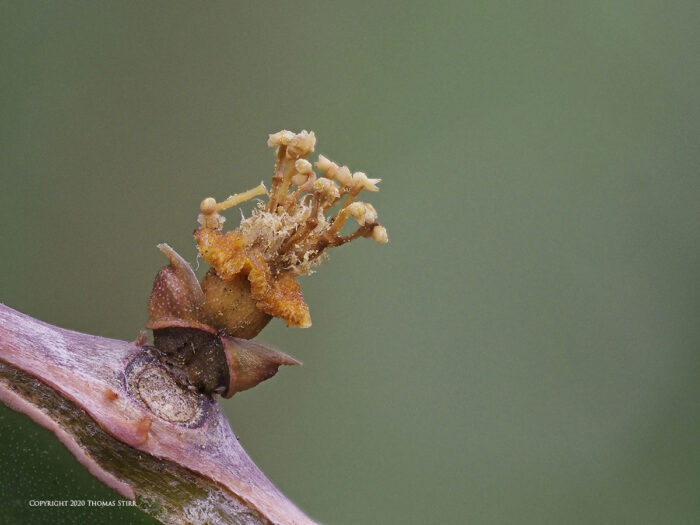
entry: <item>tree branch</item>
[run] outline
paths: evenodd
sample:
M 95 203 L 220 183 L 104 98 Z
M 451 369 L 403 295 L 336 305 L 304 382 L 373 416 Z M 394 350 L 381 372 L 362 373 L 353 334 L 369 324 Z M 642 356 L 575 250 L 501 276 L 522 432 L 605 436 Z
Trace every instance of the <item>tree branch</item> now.
M 139 508 L 165 523 L 245 523 L 314 524 L 276 488 L 255 465 L 239 444 L 218 404 L 212 398 L 183 388 L 149 351 L 149 347 L 65 330 L 48 325 L 0 304 L 0 400 L 52 431 L 90 472 L 125 498 L 135 499 Z

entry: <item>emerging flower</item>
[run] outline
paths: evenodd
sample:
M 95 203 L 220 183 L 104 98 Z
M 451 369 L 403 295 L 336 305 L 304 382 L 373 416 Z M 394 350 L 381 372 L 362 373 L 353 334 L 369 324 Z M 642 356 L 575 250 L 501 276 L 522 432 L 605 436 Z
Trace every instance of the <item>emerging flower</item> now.
M 352 173 L 347 166 L 340 166 L 321 155 L 315 165 L 321 174 L 320 179 L 306 157 L 314 151 L 316 139 L 313 132 L 303 131 L 297 134 L 284 130 L 269 136 L 268 146 L 277 148 L 277 158 L 267 203 L 262 201 L 249 218 L 242 220 L 239 227 L 229 232 L 222 232 L 225 219 L 219 212 L 267 192 L 263 184 L 243 193 L 234 195 L 219 203 L 211 197 L 202 200 L 198 221 L 200 226 L 194 233 L 200 254 L 212 268 L 202 282 L 202 288 L 206 297 L 207 315 L 214 327 L 233 336 L 251 338 L 274 316 L 282 318 L 289 326 L 309 327 L 311 323 L 308 307 L 303 299 L 297 276 L 311 273 L 324 259 L 328 248 L 341 245 L 360 237 L 367 237 L 381 243 L 389 242 L 386 229 L 377 222 L 377 212 L 371 204 L 354 201 L 362 190 L 377 191 L 380 179 L 371 179 L 361 172 Z M 352 233 L 344 236 L 340 232 L 351 215 L 360 226 Z M 329 211 L 337 204 L 339 210 L 333 214 Z

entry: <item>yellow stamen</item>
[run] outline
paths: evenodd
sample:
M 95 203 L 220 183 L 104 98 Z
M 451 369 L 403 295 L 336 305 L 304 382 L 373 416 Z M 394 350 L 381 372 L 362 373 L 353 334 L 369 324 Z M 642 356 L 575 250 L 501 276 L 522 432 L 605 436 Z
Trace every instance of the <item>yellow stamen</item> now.
M 268 193 L 267 192 L 263 183 L 254 188 L 247 191 L 229 196 L 227 199 L 216 205 L 216 211 L 222 211 L 247 201 L 257 196 Z

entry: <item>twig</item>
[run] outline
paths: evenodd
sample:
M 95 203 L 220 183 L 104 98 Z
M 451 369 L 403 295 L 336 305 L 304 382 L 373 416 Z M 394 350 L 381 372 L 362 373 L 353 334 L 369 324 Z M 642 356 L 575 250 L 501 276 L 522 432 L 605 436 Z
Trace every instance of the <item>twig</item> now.
M 150 353 L 148 347 L 65 330 L 49 325 L 0 305 L 0 400 L 51 430 L 90 472 L 125 498 L 135 499 L 139 508 L 165 523 L 314 524 L 276 488 L 255 465 L 239 444 L 218 404 L 209 397 L 183 389 Z

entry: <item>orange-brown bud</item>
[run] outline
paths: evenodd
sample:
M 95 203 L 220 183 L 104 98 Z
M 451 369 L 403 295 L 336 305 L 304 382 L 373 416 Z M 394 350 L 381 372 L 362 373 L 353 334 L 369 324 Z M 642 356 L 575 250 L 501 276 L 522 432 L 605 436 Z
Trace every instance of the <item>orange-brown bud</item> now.
M 215 329 L 220 330 L 230 336 L 248 339 L 255 337 L 269 322 L 272 316 L 259 309 L 257 302 L 251 295 L 251 286 L 247 277 L 241 274 L 236 274 L 231 280 L 223 281 L 212 268 L 206 275 L 202 282 L 206 317 Z

